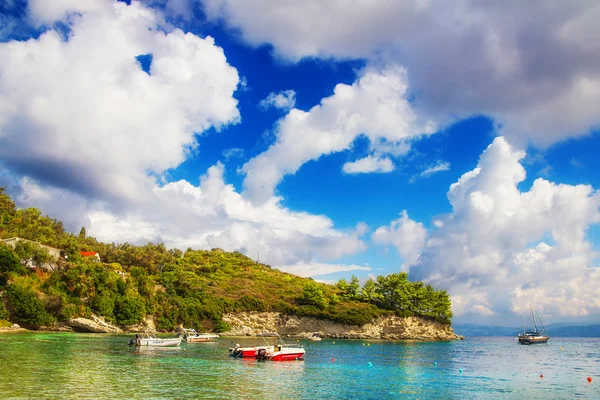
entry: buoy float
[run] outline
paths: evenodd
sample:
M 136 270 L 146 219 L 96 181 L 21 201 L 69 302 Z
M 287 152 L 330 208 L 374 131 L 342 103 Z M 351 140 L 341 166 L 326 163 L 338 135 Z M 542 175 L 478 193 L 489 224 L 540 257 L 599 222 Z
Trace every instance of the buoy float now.
M 335 344 L 335 341 L 333 341 L 333 344 Z
M 435 361 L 434 366 L 437 367 L 438 363 L 436 362 Z
M 543 379 L 544 378 L 543 374 L 540 374 L 540 378 Z
M 587 377 L 587 380 L 590 384 L 592 381 L 592 377 Z
M 331 362 L 334 362 L 336 360 L 333 358 L 332 357 Z
M 363 342 L 362 344 L 363 348 L 365 345 Z
M 372 366 L 372 363 L 370 362 L 367 363 L 369 364 L 367 365 Z
M 368 343 L 367 346 L 370 346 L 370 343 Z
M 561 352 L 563 350 L 565 349 L 562 347 L 560 347 Z

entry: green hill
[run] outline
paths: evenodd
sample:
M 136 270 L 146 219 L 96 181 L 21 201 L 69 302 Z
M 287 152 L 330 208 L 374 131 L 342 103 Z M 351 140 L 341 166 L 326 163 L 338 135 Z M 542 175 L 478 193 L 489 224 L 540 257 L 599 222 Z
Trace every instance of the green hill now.
M 85 228 L 77 235 L 66 232 L 61 222 L 45 216 L 36 208 L 17 209 L 14 203 L 0 187 L 0 239 L 17 237 L 65 250 L 68 258 L 54 262 L 43 248 L 29 242 L 21 241 L 13 248 L 0 243 L 0 320 L 16 322 L 28 327 L 50 326 L 79 316 L 100 315 L 109 321 L 121 325 L 134 325 L 152 314 L 159 330 L 173 330 L 177 325 L 199 328 L 203 325 L 220 332 L 229 328 L 221 319 L 225 313 L 247 311 L 275 311 L 302 316 L 308 316 L 361 326 L 382 315 L 417 316 L 449 324 L 451 316 L 449 294 L 418 282 L 409 282 L 405 273 L 392 274 L 368 281 L 361 287 L 355 276 L 349 283 L 342 279 L 337 285 L 327 285 L 276 270 L 265 264 L 259 264 L 237 252 L 194 250 L 167 249 L 164 244 L 148 244 L 144 246 L 100 242 L 91 237 L 85 237 Z M 80 251 L 94 251 L 100 254 L 102 263 L 81 257 Z M 51 262 L 56 268 L 52 270 L 25 267 L 28 261 L 37 265 Z

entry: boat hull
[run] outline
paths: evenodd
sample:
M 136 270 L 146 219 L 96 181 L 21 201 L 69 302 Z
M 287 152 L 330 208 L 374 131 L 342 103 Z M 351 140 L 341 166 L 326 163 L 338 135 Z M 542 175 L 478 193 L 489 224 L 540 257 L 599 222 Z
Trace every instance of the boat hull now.
M 277 352 L 273 346 L 264 346 L 262 347 L 240 348 L 234 348 L 230 349 L 230 356 L 246 359 L 257 360 L 284 361 L 294 361 L 303 359 L 305 352 L 304 348 L 283 348 Z
M 201 335 L 197 336 L 185 337 L 184 340 L 189 343 L 210 342 L 212 342 L 216 340 L 219 336 L 215 335 L 206 335 L 204 336 Z
M 302 360 L 304 356 L 304 352 L 295 351 L 297 352 L 275 353 L 270 359 L 273 361 L 291 361 Z
M 525 345 L 540 344 L 544 344 L 548 342 L 549 338 L 550 337 L 519 337 L 518 340 L 520 344 Z
M 135 341 L 134 345 L 142 347 L 174 347 L 179 346 L 181 342 L 181 338 L 169 339 L 152 339 L 142 338 Z

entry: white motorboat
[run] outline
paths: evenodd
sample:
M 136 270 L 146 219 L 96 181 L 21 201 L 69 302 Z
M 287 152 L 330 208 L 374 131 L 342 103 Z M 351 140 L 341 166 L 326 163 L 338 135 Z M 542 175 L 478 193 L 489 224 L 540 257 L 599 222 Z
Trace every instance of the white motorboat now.
M 158 338 L 152 333 L 145 333 L 141 334 L 136 334 L 134 338 L 130 340 L 129 345 L 134 346 L 147 347 L 175 347 L 180 345 L 182 338 Z
M 193 329 L 185 329 L 184 331 L 183 340 L 186 342 L 192 342 L 190 343 L 199 342 L 208 342 L 215 341 L 219 336 L 218 334 L 208 333 L 199 333 Z

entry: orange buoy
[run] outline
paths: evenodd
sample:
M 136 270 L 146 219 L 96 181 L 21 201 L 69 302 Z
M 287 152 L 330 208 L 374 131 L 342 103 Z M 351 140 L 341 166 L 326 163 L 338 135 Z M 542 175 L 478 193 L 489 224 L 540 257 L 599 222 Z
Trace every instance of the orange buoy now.
M 543 374 L 540 374 L 540 378 L 544 379 L 542 378 L 544 378 Z
M 590 384 L 592 381 L 592 377 L 587 377 L 587 380 Z
M 334 362 L 336 360 L 333 358 L 332 357 L 331 362 Z

